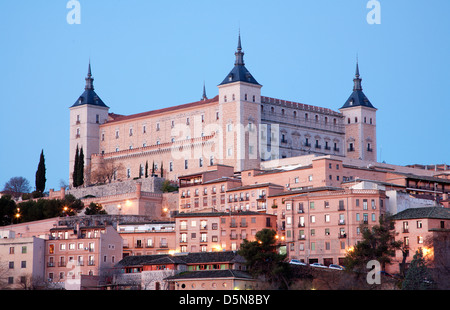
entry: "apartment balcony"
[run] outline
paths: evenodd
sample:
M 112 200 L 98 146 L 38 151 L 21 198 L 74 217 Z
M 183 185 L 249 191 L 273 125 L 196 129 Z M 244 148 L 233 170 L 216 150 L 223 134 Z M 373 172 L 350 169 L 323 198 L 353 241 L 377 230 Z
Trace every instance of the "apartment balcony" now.
M 345 239 L 347 237 L 346 233 L 340 233 L 339 235 L 338 233 L 338 238 L 341 239 Z

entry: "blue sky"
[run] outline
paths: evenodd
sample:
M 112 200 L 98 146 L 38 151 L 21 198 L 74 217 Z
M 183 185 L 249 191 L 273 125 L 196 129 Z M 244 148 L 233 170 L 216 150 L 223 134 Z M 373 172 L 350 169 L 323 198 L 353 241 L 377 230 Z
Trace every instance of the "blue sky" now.
M 238 32 L 240 27 L 246 66 L 262 86 L 262 95 L 339 110 L 352 91 L 356 54 L 358 56 L 364 92 L 378 110 L 377 115 L 378 160 L 401 165 L 417 163 L 423 164 L 450 163 L 449 129 L 447 121 L 450 110 L 450 100 L 447 93 L 450 88 L 450 1 L 381 0 L 381 24 L 367 24 L 366 16 L 371 10 L 366 7 L 368 0 L 309 0 L 277 1 L 257 0 L 225 1 L 79 0 L 81 7 L 81 24 L 68 25 L 66 17 L 70 10 L 66 8 L 67 0 L 48 0 L 42 1 L 0 1 L 0 114 L 0 189 L 12 176 L 24 176 L 33 185 L 41 149 L 44 149 L 47 171 L 47 189 L 59 187 L 60 180 L 69 181 L 69 108 L 83 91 L 89 58 L 91 59 L 95 90 L 113 113 L 129 114 L 196 101 L 201 98 L 204 80 L 210 99 L 218 93 L 217 86 L 233 66 Z

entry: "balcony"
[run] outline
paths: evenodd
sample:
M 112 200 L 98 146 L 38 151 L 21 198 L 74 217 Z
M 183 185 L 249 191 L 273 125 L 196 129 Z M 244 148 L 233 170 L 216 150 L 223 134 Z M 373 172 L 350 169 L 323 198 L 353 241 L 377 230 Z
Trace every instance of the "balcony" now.
M 340 233 L 339 235 L 338 233 L 338 238 L 341 239 L 345 239 L 347 237 L 346 233 Z
M 339 225 L 345 225 L 345 220 L 339 220 L 338 226 Z

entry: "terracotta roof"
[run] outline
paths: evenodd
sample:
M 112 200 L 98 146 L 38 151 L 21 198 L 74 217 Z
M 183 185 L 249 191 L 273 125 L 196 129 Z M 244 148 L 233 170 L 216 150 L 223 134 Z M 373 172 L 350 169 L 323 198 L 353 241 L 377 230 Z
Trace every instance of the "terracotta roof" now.
M 106 124 L 108 124 L 120 121 L 128 120 L 136 118 L 154 115 L 170 112 L 183 109 L 188 108 L 198 107 L 206 104 L 218 102 L 218 95 L 211 99 L 202 100 L 195 102 L 184 104 L 176 106 L 159 109 L 140 113 L 131 115 L 123 116 L 117 114 L 113 114 L 114 119 L 107 122 Z M 112 116 L 111 113 L 110 116 Z
M 249 273 L 243 271 L 230 269 L 224 270 L 213 270 L 195 271 L 185 272 L 172 276 L 165 278 L 165 280 L 195 279 L 216 278 L 234 278 L 249 279 L 253 279 Z

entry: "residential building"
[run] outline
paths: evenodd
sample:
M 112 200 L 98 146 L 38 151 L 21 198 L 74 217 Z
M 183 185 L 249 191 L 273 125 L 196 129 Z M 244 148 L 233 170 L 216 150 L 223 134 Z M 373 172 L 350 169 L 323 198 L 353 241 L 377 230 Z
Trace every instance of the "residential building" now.
M 362 239 L 361 225 L 363 224 L 369 227 L 379 224 L 379 218 L 385 214 L 386 196 L 384 191 L 379 190 L 345 189 L 334 189 L 326 191 L 310 191 L 306 190 L 302 193 L 294 196 L 284 198 L 284 202 L 279 205 L 281 214 L 282 224 L 279 228 L 279 234 L 285 235 L 286 245 L 286 250 L 290 258 L 294 258 L 309 263 L 317 262 L 327 266 L 331 264 L 343 264 L 343 260 L 348 249 Z
M 248 211 L 240 212 L 219 212 L 197 213 L 181 213 L 175 216 L 176 226 L 176 252 L 201 252 L 238 250 L 244 239 L 251 241 L 255 240 L 255 236 L 258 231 L 266 228 L 276 230 L 276 216 L 270 214 Z
M 404 252 L 406 256 L 405 261 L 405 268 L 407 269 L 417 250 L 422 249 L 424 257 L 431 263 L 431 267 L 436 268 L 447 267 L 450 262 L 450 255 L 448 251 L 450 245 L 448 241 L 450 236 L 450 209 L 441 207 L 423 207 L 421 208 L 409 208 L 398 213 L 393 216 L 395 222 L 396 240 L 403 241 L 403 249 L 396 251 L 394 261 L 392 265 L 388 266 L 390 272 L 396 273 L 400 270 Z
M 75 225 L 77 226 L 58 227 L 50 229 L 50 238 L 45 241 L 45 260 L 46 264 L 45 273 L 48 282 L 55 283 L 61 287 L 67 287 L 73 285 L 80 285 L 80 281 L 81 275 L 85 275 L 107 277 L 109 271 L 116 263 L 122 259 L 123 240 L 114 228 L 108 225 L 86 226 Z
M 117 227 L 117 230 L 123 240 L 123 257 L 130 256 L 128 255 L 134 256 L 160 254 L 167 254 L 176 250 L 176 241 L 175 222 L 169 221 L 162 222 L 157 221 L 153 222 L 120 223 Z
M 44 254 L 45 240 L 37 237 L 31 237 L 15 238 L 13 233 L 6 233 L 4 230 L 1 235 L 0 244 L 0 289 L 27 289 L 36 288 L 44 283 Z
M 133 288 L 151 290 L 197 290 L 216 290 L 233 289 L 238 288 L 243 289 L 255 287 L 255 281 L 249 274 L 245 272 L 245 260 L 234 251 L 222 251 L 220 252 L 180 253 L 173 255 L 156 255 L 128 256 L 116 264 L 115 286 L 126 288 Z

